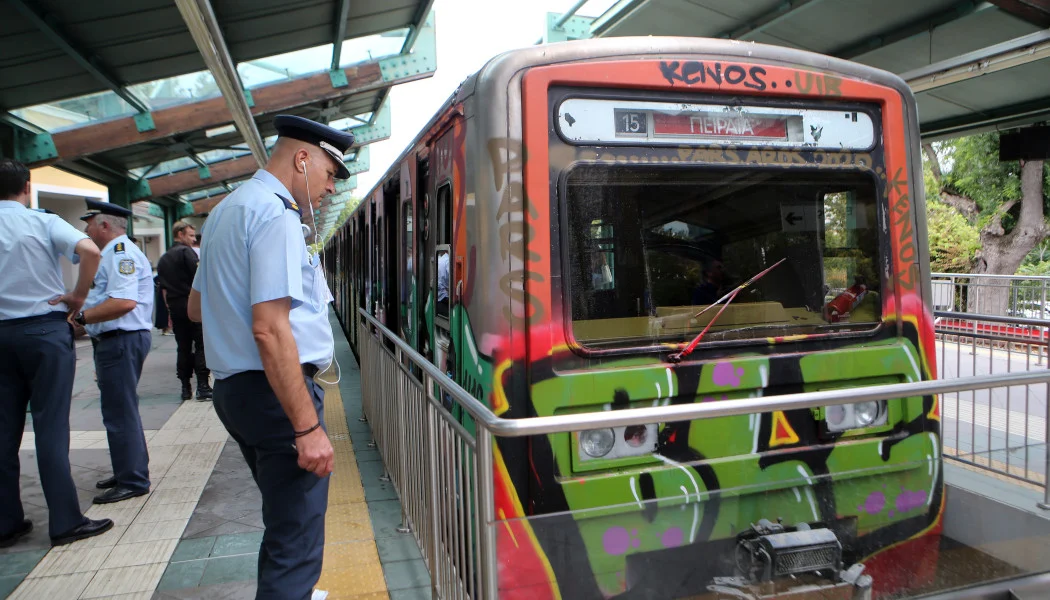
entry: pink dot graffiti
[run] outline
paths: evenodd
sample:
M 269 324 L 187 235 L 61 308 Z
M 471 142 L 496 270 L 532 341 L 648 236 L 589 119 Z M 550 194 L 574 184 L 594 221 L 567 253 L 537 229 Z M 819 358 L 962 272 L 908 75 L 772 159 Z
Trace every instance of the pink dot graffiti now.
M 664 533 L 661 537 L 661 542 L 665 548 L 670 548 L 682 546 L 684 542 L 684 533 L 679 527 L 672 527 L 667 530 Z
M 886 499 L 884 494 L 880 491 L 876 491 L 870 493 L 863 504 L 858 507 L 858 511 L 865 512 L 871 515 L 880 514 L 886 505 Z
M 604 550 L 607 554 L 615 556 L 621 555 L 626 553 L 630 547 L 631 541 L 631 536 L 625 528 L 621 527 L 610 527 L 603 535 L 602 541 Z
M 723 362 L 715 365 L 712 375 L 712 379 L 715 385 L 722 386 L 729 386 L 736 387 L 740 385 L 740 379 L 744 374 L 744 368 L 735 368 L 730 362 Z
M 925 505 L 927 498 L 927 492 L 921 490 L 913 491 L 909 491 L 902 487 L 900 495 L 896 497 L 895 507 L 898 513 L 902 513 L 910 511 Z

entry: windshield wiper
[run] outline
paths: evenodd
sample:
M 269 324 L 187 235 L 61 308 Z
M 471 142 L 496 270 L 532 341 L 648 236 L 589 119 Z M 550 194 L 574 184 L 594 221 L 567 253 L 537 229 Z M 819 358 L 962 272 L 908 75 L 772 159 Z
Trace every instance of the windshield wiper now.
M 782 263 L 786 261 L 786 257 L 755 275 L 729 292 L 712 304 L 695 314 L 693 318 L 699 317 L 699 316 L 718 305 L 724 301 L 720 309 L 701 332 L 680 352 L 669 355 L 668 360 L 674 363 L 678 363 L 694 351 L 696 347 L 710 329 L 715 323 L 728 306 L 742 290 L 756 282 Z

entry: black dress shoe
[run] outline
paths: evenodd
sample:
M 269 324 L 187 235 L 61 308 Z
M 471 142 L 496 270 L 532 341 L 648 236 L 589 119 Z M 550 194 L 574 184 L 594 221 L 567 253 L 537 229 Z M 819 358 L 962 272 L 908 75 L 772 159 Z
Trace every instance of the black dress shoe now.
M 91 520 L 89 518 L 85 523 L 63 534 L 51 538 L 51 542 L 53 546 L 63 545 L 95 536 L 103 533 L 111 529 L 115 523 L 110 519 Z
M 191 383 L 189 379 L 182 379 L 181 382 L 181 400 L 187 400 L 191 399 L 193 394 L 192 389 Z
M 93 504 L 104 504 L 113 503 L 148 494 L 150 490 L 137 490 L 121 486 L 116 486 L 97 496 L 93 500 Z
M 97 481 L 96 484 L 96 488 L 101 489 L 109 489 L 114 487 L 118 484 L 115 476 L 111 476 L 111 477 Z
M 23 519 L 22 523 L 13 531 L 6 534 L 0 535 L 0 548 L 5 548 L 14 545 L 17 541 L 31 532 L 33 527 L 31 521 L 27 519 Z

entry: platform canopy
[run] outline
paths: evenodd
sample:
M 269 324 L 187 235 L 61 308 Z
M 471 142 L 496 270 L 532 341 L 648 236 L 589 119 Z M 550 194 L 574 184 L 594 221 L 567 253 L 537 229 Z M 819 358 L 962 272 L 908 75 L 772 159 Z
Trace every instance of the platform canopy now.
M 123 204 L 148 200 L 173 211 L 175 217 L 206 213 L 220 199 L 259 168 L 276 138 L 272 122 L 276 113 L 296 114 L 354 132 L 358 142 L 346 159 L 352 174 L 368 169 L 367 144 L 390 136 L 391 117 L 387 94 L 393 85 L 432 76 L 436 63 L 432 0 L 210 0 L 111 0 L 103 3 L 72 0 L 0 0 L 0 152 L 33 166 L 53 165 L 110 186 L 110 200 Z
M 1050 0 L 720 0 L 583 0 L 564 15 L 549 15 L 545 41 L 587 38 L 649 35 L 696 36 L 744 40 L 802 49 L 856 61 L 896 73 L 907 81 L 917 95 L 922 136 L 928 140 L 943 139 L 984 130 L 1012 128 L 1050 119 L 1050 30 Z M 591 12 L 599 17 L 576 16 Z

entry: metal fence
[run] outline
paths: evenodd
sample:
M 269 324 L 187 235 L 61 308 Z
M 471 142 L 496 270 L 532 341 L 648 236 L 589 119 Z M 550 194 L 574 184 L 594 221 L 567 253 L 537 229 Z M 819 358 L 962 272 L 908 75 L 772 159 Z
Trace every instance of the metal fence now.
M 943 439 L 945 457 L 1038 485 L 1046 486 L 1047 402 L 1050 397 L 1050 386 L 1039 384 L 1010 387 L 998 390 L 971 390 L 942 395 Z M 1021 372 L 1047 371 L 1046 355 L 1050 322 L 1029 318 L 940 311 L 935 313 L 939 375 L 943 379 Z
M 744 415 L 928 395 L 956 396 L 986 390 L 997 393 L 1019 386 L 1050 386 L 1050 371 L 1039 370 L 766 397 L 521 419 L 501 419 L 363 310 L 357 341 L 361 361 L 364 412 L 403 508 L 403 526 L 416 537 L 431 575 L 433 598 L 498 599 L 496 528 L 507 521 L 494 515 L 493 443 L 496 437 L 516 437 Z M 472 431 L 462 426 L 448 408 L 468 414 Z
M 1048 292 L 1050 276 L 1015 276 L 987 274 L 968 274 L 934 273 L 932 277 L 933 302 L 935 310 L 978 314 L 1045 319 L 1050 319 L 1050 299 Z

